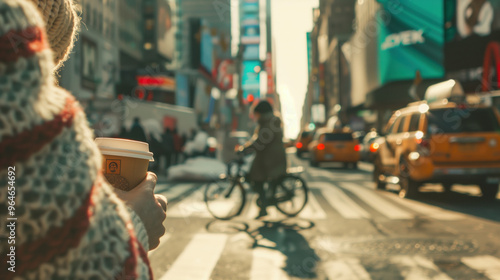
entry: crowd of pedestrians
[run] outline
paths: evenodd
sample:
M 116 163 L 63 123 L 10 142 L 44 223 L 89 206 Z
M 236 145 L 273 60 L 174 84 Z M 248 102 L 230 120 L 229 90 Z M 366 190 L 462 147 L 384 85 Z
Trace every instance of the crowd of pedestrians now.
M 141 123 L 141 119 L 137 117 L 133 119 L 133 123 L 129 131 L 124 125 L 121 129 L 120 133 L 117 137 L 122 138 L 145 142 L 149 144 L 150 150 L 154 155 L 154 162 L 151 163 L 150 170 L 154 172 L 162 175 L 167 173 L 169 168 L 174 165 L 181 164 L 187 159 L 191 157 L 202 156 L 207 155 L 207 143 L 209 136 L 207 132 L 203 129 L 192 129 L 189 136 L 186 133 L 180 134 L 176 128 L 172 129 L 168 127 L 164 129 L 163 133 L 158 133 L 148 132 Z

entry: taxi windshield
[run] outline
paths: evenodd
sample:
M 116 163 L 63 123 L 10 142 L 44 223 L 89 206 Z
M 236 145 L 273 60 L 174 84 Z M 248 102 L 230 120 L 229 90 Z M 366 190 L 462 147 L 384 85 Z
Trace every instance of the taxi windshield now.
M 494 132 L 499 130 L 500 126 L 494 112 L 491 108 L 448 108 L 444 109 L 436 109 L 429 111 L 428 117 L 429 121 L 428 130 L 429 134 L 446 133 L 478 132 Z

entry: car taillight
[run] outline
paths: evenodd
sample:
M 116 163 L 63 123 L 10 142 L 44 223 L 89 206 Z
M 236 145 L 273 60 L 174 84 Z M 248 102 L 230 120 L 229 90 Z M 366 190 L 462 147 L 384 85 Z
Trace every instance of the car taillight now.
M 358 144 L 354 146 L 354 151 L 359 152 L 361 149 L 361 145 Z
M 370 152 L 375 153 L 377 150 L 378 152 L 379 146 L 379 144 L 377 143 L 372 143 L 370 146 Z
M 417 139 L 417 143 L 418 143 L 420 147 L 426 148 L 430 148 L 430 141 L 425 139 Z
M 321 143 L 317 145 L 317 149 L 320 150 L 324 150 L 325 149 L 325 145 L 322 143 Z
M 296 147 L 297 149 L 301 149 L 303 147 L 303 143 L 299 142 L 297 144 L 296 142 Z

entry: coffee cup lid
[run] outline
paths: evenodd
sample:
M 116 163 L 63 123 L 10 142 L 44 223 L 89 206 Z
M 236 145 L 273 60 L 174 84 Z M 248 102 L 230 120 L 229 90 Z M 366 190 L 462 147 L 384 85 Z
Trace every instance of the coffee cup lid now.
M 127 139 L 113 138 L 108 138 L 100 137 L 95 139 L 95 141 L 100 150 L 103 155 L 107 155 L 128 157 L 142 159 L 146 159 L 150 161 L 154 161 L 153 157 L 153 153 L 149 151 L 149 144 L 145 142 L 136 141 Z

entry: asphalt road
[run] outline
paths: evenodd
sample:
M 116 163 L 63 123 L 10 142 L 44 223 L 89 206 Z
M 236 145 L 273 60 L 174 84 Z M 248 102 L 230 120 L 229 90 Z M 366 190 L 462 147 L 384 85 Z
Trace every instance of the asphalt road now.
M 419 280 L 476 279 L 500 279 L 500 200 L 490 201 L 483 200 L 477 187 L 454 186 L 452 193 L 444 193 L 439 185 L 425 186 L 417 200 L 400 199 L 397 195 L 398 185 L 393 185 L 386 191 L 376 190 L 371 180 L 371 165 L 362 163 L 359 170 L 351 170 L 338 167 L 309 168 L 307 163 L 290 156 L 292 165 L 303 164 L 306 168 L 302 175 L 307 181 L 310 188 L 310 199 L 304 211 L 296 218 L 288 219 L 275 211 L 263 220 L 254 220 L 257 210 L 255 204 L 248 204 L 240 216 L 230 221 L 216 221 L 210 217 L 202 200 L 203 183 L 159 183 L 156 191 L 166 195 L 169 200 L 168 217 L 165 223 L 167 232 L 157 249 L 149 253 L 155 279 L 188 280 L 243 280 L 328 279 L 332 280 L 403 279 Z

